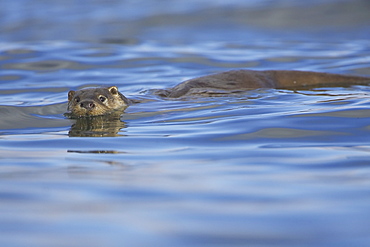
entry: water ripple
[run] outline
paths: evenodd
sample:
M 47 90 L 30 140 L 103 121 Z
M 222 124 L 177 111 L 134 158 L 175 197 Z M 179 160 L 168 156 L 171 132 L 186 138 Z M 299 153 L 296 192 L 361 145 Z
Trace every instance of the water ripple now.
M 145 244 L 156 242 L 167 246 L 212 243 L 254 244 L 269 245 L 278 241 L 280 246 L 308 243 L 318 234 L 327 238 L 332 246 L 336 246 L 338 233 L 347 240 L 357 236 L 368 236 L 367 200 L 369 180 L 369 137 L 370 123 L 369 100 L 370 88 L 366 86 L 341 87 L 294 91 L 289 90 L 259 89 L 247 92 L 207 97 L 192 97 L 174 100 L 164 99 L 152 94 L 151 89 L 171 87 L 186 79 L 235 68 L 264 69 L 311 69 L 322 71 L 370 75 L 368 59 L 370 50 L 368 42 L 361 41 L 320 43 L 310 42 L 260 40 L 253 42 L 217 42 L 182 44 L 177 45 L 148 42 L 126 44 L 69 42 L 15 43 L 2 45 L 0 55 L 0 180 L 1 215 L 4 220 L 0 227 L 9 233 L 31 237 L 35 247 L 41 240 L 52 241 L 45 234 L 61 241 L 77 234 L 81 238 L 72 240 L 92 246 L 116 238 L 116 232 L 146 240 Z M 84 87 L 117 85 L 126 96 L 144 101 L 127 108 L 120 118 L 67 119 L 64 115 L 68 91 Z M 1 236 L 0 241 L 27 245 L 20 241 Z M 85 236 L 96 236 L 90 243 Z M 99 220 L 99 228 L 90 227 Z M 350 230 L 343 222 L 352 222 Z M 318 239 L 314 246 L 322 244 Z M 72 245 L 66 240 L 65 246 Z

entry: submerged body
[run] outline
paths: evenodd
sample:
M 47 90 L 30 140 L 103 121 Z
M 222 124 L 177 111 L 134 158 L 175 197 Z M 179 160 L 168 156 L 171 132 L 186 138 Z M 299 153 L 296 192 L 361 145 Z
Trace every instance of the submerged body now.
M 316 87 L 331 86 L 339 86 L 355 84 L 370 83 L 370 78 L 354 76 L 326 73 L 302 71 L 270 70 L 265 71 L 243 70 L 234 70 L 197 78 L 191 79 L 181 83 L 173 88 L 166 90 L 163 94 L 163 96 L 174 98 L 199 92 L 199 89 L 216 89 L 230 91 L 243 91 L 260 88 L 300 89 L 316 86 Z
M 231 91 L 243 91 L 260 88 L 275 88 L 294 89 L 325 86 L 343 86 L 357 84 L 370 84 L 370 78 L 366 77 L 354 76 L 315 72 L 299 71 L 271 70 L 264 71 L 244 70 L 233 70 L 229 71 L 188 80 L 183 82 L 172 88 L 163 90 L 155 90 L 154 92 L 162 97 L 176 98 L 197 93 L 200 91 L 206 92 L 211 89 Z M 70 91 L 68 95 L 68 110 L 72 117 L 91 116 L 105 115 L 115 111 L 123 110 L 132 102 L 121 94 L 115 86 L 107 88 L 89 88 L 76 91 Z

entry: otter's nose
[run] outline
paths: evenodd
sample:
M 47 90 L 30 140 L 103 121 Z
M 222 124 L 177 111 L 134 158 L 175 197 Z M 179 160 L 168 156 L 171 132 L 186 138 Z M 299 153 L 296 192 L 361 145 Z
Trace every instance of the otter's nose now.
M 95 108 L 95 103 L 92 101 L 83 101 L 85 102 L 81 102 L 80 105 L 81 108 L 86 108 L 84 109 L 90 110 L 94 108 Z

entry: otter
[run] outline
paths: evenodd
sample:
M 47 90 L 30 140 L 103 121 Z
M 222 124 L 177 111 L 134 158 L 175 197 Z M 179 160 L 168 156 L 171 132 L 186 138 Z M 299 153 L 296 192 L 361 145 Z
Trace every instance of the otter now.
M 370 83 L 370 78 L 366 77 L 317 72 L 301 71 L 275 70 L 256 71 L 254 70 L 233 70 L 224 72 L 200 77 L 185 81 L 172 88 L 166 89 L 153 90 L 154 94 L 164 97 L 173 98 L 177 98 L 206 91 L 212 89 L 228 91 L 243 91 L 261 88 L 266 88 L 289 89 L 295 90 L 315 87 L 336 86 L 346 86 L 356 84 L 361 84 L 366 85 Z M 96 116 L 104 115 L 126 109 L 133 101 L 127 98 L 119 92 L 116 86 L 105 88 L 88 88 L 77 91 L 70 91 L 68 94 L 68 109 L 70 117 Z
M 118 89 L 115 85 L 107 88 L 87 88 L 76 91 L 69 91 L 68 96 L 68 111 L 66 114 L 71 117 L 97 116 L 110 114 L 115 113 L 122 111 L 127 108 L 131 101 L 118 91 Z

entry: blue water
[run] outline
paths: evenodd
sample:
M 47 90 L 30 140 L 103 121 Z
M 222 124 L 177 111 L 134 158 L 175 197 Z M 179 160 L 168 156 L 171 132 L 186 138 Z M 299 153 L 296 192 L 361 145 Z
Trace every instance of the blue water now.
M 92 1 L 57 1 L 49 5 L 37 0 L 28 6 L 24 0 L 2 1 L 0 63 L 0 246 L 28 246 L 292 246 L 370 246 L 370 166 L 369 132 L 370 128 L 370 86 L 320 88 L 299 91 L 263 89 L 211 97 L 194 97 L 172 100 L 157 97 L 149 90 L 168 88 L 190 78 L 232 69 L 294 69 L 370 76 L 369 5 L 367 1 L 231 1 L 224 3 L 213 1 Z M 69 119 L 64 116 L 68 91 L 90 86 L 107 86 L 116 85 L 127 97 L 144 101 L 128 107 L 119 119 Z

